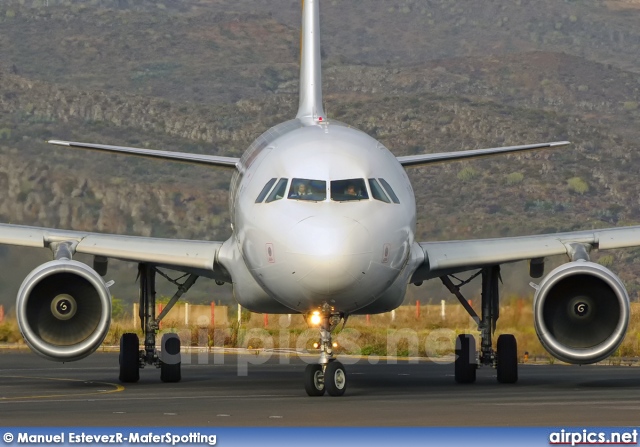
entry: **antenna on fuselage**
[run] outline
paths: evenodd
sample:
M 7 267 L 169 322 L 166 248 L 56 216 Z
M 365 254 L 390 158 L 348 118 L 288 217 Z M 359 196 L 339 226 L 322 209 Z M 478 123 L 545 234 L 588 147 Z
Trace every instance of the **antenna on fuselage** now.
M 300 50 L 299 106 L 296 118 L 316 122 L 321 122 L 325 120 L 325 115 L 322 103 L 321 58 L 320 44 L 319 9 L 319 0 L 302 0 L 302 18 Z

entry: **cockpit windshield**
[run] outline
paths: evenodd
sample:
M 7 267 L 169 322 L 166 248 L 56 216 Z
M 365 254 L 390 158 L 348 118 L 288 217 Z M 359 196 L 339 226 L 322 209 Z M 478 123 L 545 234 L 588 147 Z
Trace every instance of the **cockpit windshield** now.
M 381 178 L 380 177 L 380 181 L 388 193 L 392 200 L 395 204 L 399 204 L 400 202 L 398 197 L 395 193 L 391 187 L 391 186 L 385 179 Z
M 322 180 L 305 179 L 295 178 L 292 181 L 288 196 L 289 199 L 297 200 L 318 201 L 322 201 L 326 200 L 326 181 Z
M 376 179 L 369 179 L 369 187 L 370 185 L 372 195 L 375 200 L 378 200 L 386 203 L 390 203 L 390 200 L 385 192 Z
M 262 203 L 266 196 L 265 204 L 283 199 L 321 202 L 327 200 L 327 181 L 323 180 L 299 178 L 293 178 L 289 184 L 288 178 L 271 178 L 265 185 L 256 199 L 256 203 Z M 372 178 L 368 179 L 369 191 L 367 187 L 367 181 L 363 179 L 353 179 L 335 180 L 330 182 L 331 200 L 338 202 L 369 200 L 369 194 L 373 199 L 386 203 L 400 203 L 399 199 L 387 181 L 382 178 L 376 179 Z
M 331 181 L 331 199 L 334 201 L 351 201 L 368 200 L 369 197 L 364 179 L 348 179 L 344 180 Z
M 271 178 L 263 188 L 256 200 L 255 203 L 261 203 L 269 192 L 277 179 L 275 178 Z
M 285 196 L 288 179 L 286 178 L 281 178 L 276 185 L 276 186 L 268 197 L 265 203 L 270 203 L 274 201 L 282 199 Z

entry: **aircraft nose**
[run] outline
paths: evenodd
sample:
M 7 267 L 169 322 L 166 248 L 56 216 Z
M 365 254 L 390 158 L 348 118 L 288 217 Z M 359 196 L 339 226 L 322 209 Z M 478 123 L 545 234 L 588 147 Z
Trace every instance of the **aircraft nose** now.
M 368 230 L 356 220 L 345 217 L 334 218 L 324 217 L 310 217 L 296 224 L 292 229 L 290 237 L 291 247 L 295 247 L 295 252 L 291 251 L 294 261 L 295 273 L 297 280 L 305 290 L 313 295 L 336 296 L 347 292 L 366 275 L 370 265 L 372 253 L 370 245 Z

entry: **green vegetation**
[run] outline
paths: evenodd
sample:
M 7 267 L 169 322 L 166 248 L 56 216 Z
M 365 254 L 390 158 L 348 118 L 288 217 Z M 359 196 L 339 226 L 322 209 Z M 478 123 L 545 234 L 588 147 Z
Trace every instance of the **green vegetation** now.
M 0 128 L 0 140 L 10 139 L 11 135 L 11 129 L 7 128 Z
M 11 343 L 22 342 L 22 338 L 16 321 L 8 321 L 0 324 L 0 343 Z
M 589 191 L 589 187 L 588 183 L 579 177 L 574 177 L 567 180 L 569 190 L 581 195 Z
M 112 298 L 111 302 L 112 306 L 112 318 L 115 320 L 119 320 L 123 319 L 129 315 L 126 309 L 125 302 L 121 299 L 116 298 Z
M 611 255 L 605 255 L 607 256 L 602 256 L 598 259 L 598 263 L 603 266 L 605 267 L 609 267 L 613 266 L 614 262 L 614 257 Z
M 509 185 L 516 185 L 522 183 L 524 176 L 522 173 L 516 172 L 515 172 L 508 174 L 506 177 L 506 183 Z
M 457 178 L 465 182 L 471 181 L 472 180 L 478 176 L 478 173 L 473 168 L 469 167 L 466 167 L 461 170 L 457 173 Z

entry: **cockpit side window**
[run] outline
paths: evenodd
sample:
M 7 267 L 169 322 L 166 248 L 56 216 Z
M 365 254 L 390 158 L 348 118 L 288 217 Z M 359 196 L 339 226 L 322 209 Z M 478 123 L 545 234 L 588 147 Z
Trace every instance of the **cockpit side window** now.
M 288 196 L 289 199 L 297 200 L 318 201 L 322 201 L 326 200 L 326 181 L 322 180 L 303 179 L 295 178 L 292 181 Z
M 376 179 L 368 179 L 371 190 L 372 197 L 377 200 L 387 203 L 391 203 L 387 195 Z
M 278 182 L 273 190 L 269 195 L 265 203 L 270 203 L 274 201 L 282 199 L 285 196 L 288 179 L 286 178 L 281 178 Z
M 277 178 L 272 178 L 267 182 L 255 201 L 255 203 L 261 203 L 271 189 Z
M 366 200 L 369 198 L 364 179 L 347 179 L 345 180 L 341 180 L 331 181 L 331 199 L 334 201 L 353 201 Z
M 379 179 L 382 184 L 391 198 L 391 199 L 395 204 L 399 204 L 400 202 L 399 198 L 397 196 L 391 187 L 391 186 L 385 179 L 381 178 Z

